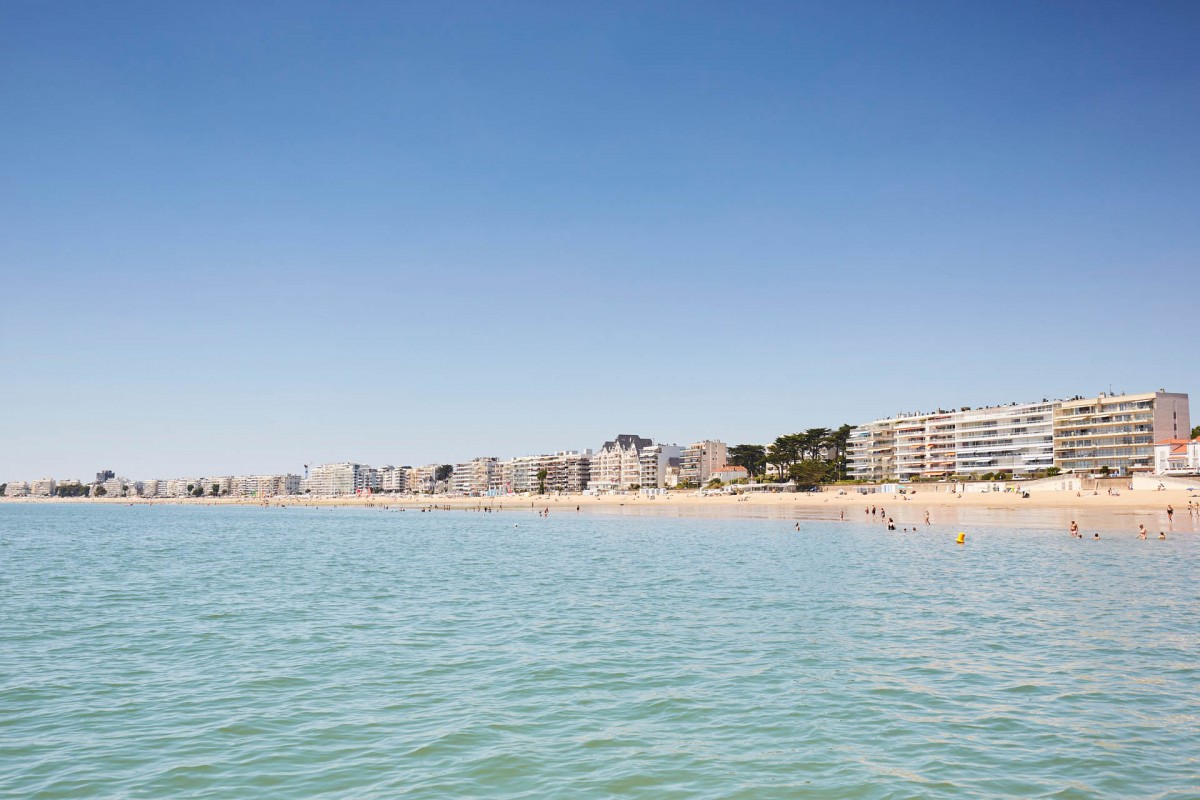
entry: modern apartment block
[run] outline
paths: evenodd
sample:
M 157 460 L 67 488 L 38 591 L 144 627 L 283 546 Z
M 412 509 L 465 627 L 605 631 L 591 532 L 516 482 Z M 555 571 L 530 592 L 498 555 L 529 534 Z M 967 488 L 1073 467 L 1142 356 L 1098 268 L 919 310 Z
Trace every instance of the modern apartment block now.
M 615 439 L 606 442 L 592 458 L 588 488 L 603 491 L 623 491 L 641 483 L 641 468 L 640 455 L 642 450 L 653 445 L 652 440 L 629 434 L 620 434 Z
M 494 457 L 481 457 L 455 466 L 450 481 L 450 489 L 451 493 L 474 496 L 485 495 L 489 490 L 493 473 L 498 468 L 498 459 Z
M 902 415 L 869 423 L 852 430 L 848 451 L 849 474 L 852 479 L 879 481 L 1004 473 L 1014 477 L 1026 477 L 1053 467 L 1076 472 L 1099 472 L 1106 465 L 1114 475 L 1153 469 L 1153 442 L 1188 436 L 1190 421 L 1187 395 L 1162 392 L 1028 403 Z
M 30 483 L 30 495 L 37 497 L 50 497 L 55 494 L 56 486 L 56 482 L 52 477 L 35 480 Z
M 954 414 L 954 474 L 964 475 L 1003 472 L 1015 477 L 1031 475 L 1054 466 L 1054 423 L 1056 402 L 1042 402 L 967 410 Z M 941 469 L 926 474 L 950 474 Z
M 681 467 L 681 448 L 673 444 L 664 444 L 660 443 L 643 448 L 639 455 L 639 477 L 637 483 L 641 489 L 660 489 L 666 486 L 667 471 L 670 466 Z
M 1131 395 L 1100 395 L 1093 398 L 1077 398 L 1059 403 L 1054 420 L 1054 464 L 1065 471 L 1100 473 L 1106 466 L 1111 473 L 1123 475 L 1135 472 L 1149 472 L 1154 470 L 1154 442 L 1172 439 L 1187 439 L 1190 435 L 1190 419 L 1188 394 L 1160 391 Z
M 364 465 L 352 462 L 342 462 L 333 464 L 318 465 L 311 468 L 309 478 L 302 482 L 304 490 L 313 495 L 328 496 L 347 494 L 355 494 L 370 488 L 371 484 L 377 480 L 377 475 L 373 469 Z
M 378 469 L 379 490 L 388 493 L 401 493 L 407 491 L 409 467 L 397 467 L 389 465 Z
M 702 486 L 708 482 L 714 473 L 727 465 L 728 446 L 722 441 L 706 440 L 691 444 L 683 449 L 680 456 L 679 481 L 694 486 Z
M 847 473 L 851 479 L 878 482 L 896 478 L 895 440 L 897 419 L 881 419 L 857 427 L 851 432 L 848 444 Z

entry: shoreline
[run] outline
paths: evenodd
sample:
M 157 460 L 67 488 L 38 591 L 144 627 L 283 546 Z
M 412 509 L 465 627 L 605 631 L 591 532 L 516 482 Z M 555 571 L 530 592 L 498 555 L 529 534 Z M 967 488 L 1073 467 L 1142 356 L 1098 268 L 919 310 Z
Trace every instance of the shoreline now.
M 0 498 L 0 504 L 43 504 L 129 506 L 155 505 L 306 508 L 356 508 L 414 512 L 423 509 L 471 511 L 487 507 L 497 512 L 531 512 L 548 508 L 551 513 L 599 513 L 616 515 L 730 518 L 787 519 L 798 521 L 841 521 L 883 525 L 890 516 L 898 527 L 925 528 L 926 511 L 932 526 L 990 524 L 1004 527 L 1027 526 L 1065 529 L 1074 518 L 1086 529 L 1135 530 L 1140 523 L 1153 531 L 1200 532 L 1200 516 L 1188 513 L 1189 502 L 1200 509 L 1200 492 L 1175 489 L 1160 491 L 1124 491 L 1118 496 L 1087 492 L 1037 492 L 1026 498 L 1012 492 L 954 494 L 920 490 L 904 495 L 885 493 L 862 495 L 852 491 L 730 496 L 700 496 L 692 491 L 649 497 L 638 494 L 620 495 L 546 495 L 491 497 L 429 497 L 376 495 L 339 497 L 283 496 L 268 498 Z M 1174 520 L 1167 520 L 1167 505 L 1174 506 Z M 865 513 L 873 506 L 887 515 Z

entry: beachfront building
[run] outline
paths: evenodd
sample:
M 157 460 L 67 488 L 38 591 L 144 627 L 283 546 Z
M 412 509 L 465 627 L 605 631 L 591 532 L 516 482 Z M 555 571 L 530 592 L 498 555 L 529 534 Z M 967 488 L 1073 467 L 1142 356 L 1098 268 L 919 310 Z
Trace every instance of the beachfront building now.
M 324 496 L 333 496 L 363 492 L 370 488 L 372 483 L 377 483 L 377 474 L 368 466 L 352 462 L 342 462 L 332 464 L 318 465 L 311 468 L 309 478 L 301 483 L 305 492 L 313 495 Z
M 5 496 L 10 497 L 28 497 L 31 492 L 29 483 L 21 481 L 8 482 L 6 487 Z
M 629 434 L 620 434 L 615 439 L 606 442 L 594 455 L 591 461 L 590 478 L 588 484 L 588 489 L 602 491 L 622 491 L 640 484 L 641 476 L 640 454 L 643 449 L 652 445 L 652 440 Z
M 661 443 L 651 445 L 642 449 L 639 455 L 639 477 L 637 483 L 641 489 L 658 489 L 665 488 L 667 471 L 670 466 L 682 468 L 681 455 L 682 449 L 678 445 Z
M 165 481 L 161 481 L 157 479 L 150 479 L 143 482 L 142 497 L 151 498 L 155 498 L 160 496 L 160 485 L 165 491 Z
M 411 493 L 433 493 L 436 488 L 436 476 L 439 464 L 429 464 L 423 466 L 412 468 L 407 477 L 407 490 Z
M 1027 477 L 1054 466 L 1054 421 L 1057 401 L 1037 402 L 966 410 L 954 413 L 953 441 L 954 465 L 950 470 L 931 473 L 938 475 L 977 475 L 1003 472 L 1012 477 Z
M 1074 398 L 1059 405 L 1054 418 L 1054 464 L 1061 469 L 1070 472 L 1127 474 L 1152 471 L 1155 467 L 1154 442 L 1184 439 L 1191 435 L 1188 395 L 1184 393 L 1169 393 L 1161 389 L 1156 392 L 1128 395 L 1099 395 L 1093 398 Z
M 1191 440 L 1183 439 L 1169 439 L 1154 443 L 1154 471 L 1156 475 L 1200 475 L 1200 437 Z
M 408 484 L 407 480 L 410 467 L 397 467 L 388 465 L 378 469 L 378 478 L 379 490 L 386 493 L 402 493 L 408 491 Z
M 562 451 L 558 454 L 560 459 L 561 468 L 555 477 L 554 487 L 556 491 L 577 494 L 585 490 L 588 486 L 591 474 L 592 450 L 586 449 L 582 451 Z
M 260 498 L 299 494 L 301 490 L 302 480 L 300 476 L 295 474 L 285 474 L 281 475 L 263 475 L 232 478 L 231 494 L 239 496 Z
M 457 464 L 451 477 L 449 489 L 451 493 L 473 496 L 485 495 L 488 491 L 491 481 L 492 475 L 498 464 L 498 459 L 494 457 L 480 457 L 464 463 Z
M 896 475 L 895 454 L 895 439 L 896 419 L 881 419 L 860 426 L 851 431 L 848 443 L 848 474 L 851 479 L 877 482 L 894 479 Z
M 679 482 L 695 486 L 702 486 L 710 480 L 713 472 L 727 465 L 728 449 L 726 443 L 714 440 L 706 440 L 688 445 L 680 453 Z
M 56 488 L 56 482 L 52 477 L 35 480 L 30 483 L 30 496 L 41 497 L 49 497 L 54 496 Z
M 746 468 L 741 466 L 725 466 L 712 472 L 709 480 L 718 480 L 726 484 L 732 483 L 739 480 L 749 480 L 749 474 Z

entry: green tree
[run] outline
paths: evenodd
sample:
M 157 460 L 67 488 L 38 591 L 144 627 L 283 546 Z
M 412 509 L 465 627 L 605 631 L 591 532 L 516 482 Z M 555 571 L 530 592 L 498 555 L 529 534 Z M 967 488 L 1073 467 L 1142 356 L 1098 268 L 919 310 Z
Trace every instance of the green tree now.
M 102 485 L 97 485 L 94 492 L 97 497 L 101 497 L 106 496 L 107 492 L 106 488 Z
M 834 468 L 834 478 L 840 480 L 846 479 L 847 473 L 847 462 L 849 437 L 855 426 L 844 424 L 829 435 L 826 440 L 826 445 L 832 456 L 831 461 Z
M 7 483 L 0 483 L 0 496 L 5 496 L 6 489 L 7 487 Z
M 1100 469 L 1100 474 L 1106 477 L 1110 474 L 1111 468 L 1107 465 L 1102 465 Z
M 801 452 L 802 434 L 789 434 L 780 436 L 766 449 L 765 458 L 766 462 L 775 465 L 779 470 L 781 474 L 786 474 L 789 468 L 801 458 Z
M 448 464 L 444 464 L 436 467 L 434 477 L 437 482 L 448 480 L 452 475 L 454 471 L 453 465 Z
M 1191 438 L 1193 439 L 1200 438 L 1200 424 L 1191 429 Z
M 544 467 L 538 470 L 536 475 L 538 482 L 538 494 L 545 494 L 545 483 L 548 476 L 548 472 Z
M 830 429 L 826 428 L 808 428 L 801 436 L 801 452 L 802 458 L 809 460 L 819 460 L 822 448 L 826 446 L 827 440 L 831 433 Z
M 213 483 L 211 486 L 211 495 L 215 497 L 220 495 L 220 487 L 219 483 Z
M 1059 475 L 1061 472 L 1061 468 L 1055 466 L 1047 468 L 1045 472 L 1047 477 L 1053 477 Z
M 746 444 L 738 444 L 728 450 L 728 460 L 731 465 L 744 467 L 752 478 L 763 473 L 767 462 L 766 455 L 766 447 L 762 445 Z
M 807 459 L 799 462 L 791 467 L 788 474 L 789 479 L 795 482 L 799 489 L 810 489 L 828 480 L 832 473 L 832 465 L 828 462 L 815 459 Z

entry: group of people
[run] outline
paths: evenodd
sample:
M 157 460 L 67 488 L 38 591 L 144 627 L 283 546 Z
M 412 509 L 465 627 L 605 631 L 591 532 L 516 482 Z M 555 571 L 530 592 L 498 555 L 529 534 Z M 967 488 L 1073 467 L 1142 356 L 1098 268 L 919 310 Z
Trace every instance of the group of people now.
M 1084 538 L 1076 521 L 1072 520 L 1069 527 L 1069 533 L 1072 538 Z M 1143 540 L 1148 539 L 1148 533 L 1144 524 L 1139 524 L 1137 538 Z M 1166 537 L 1165 531 L 1160 530 L 1157 538 L 1165 541 Z M 1100 540 L 1100 535 L 1098 531 L 1093 534 L 1093 540 Z

